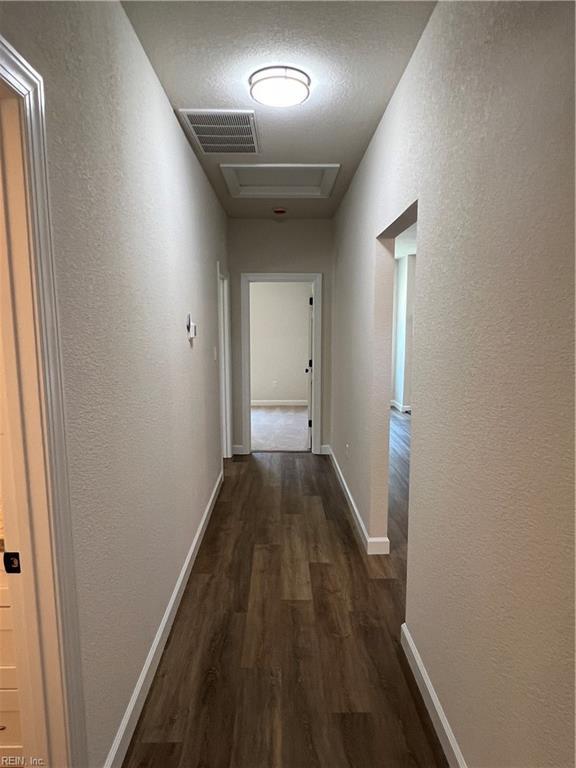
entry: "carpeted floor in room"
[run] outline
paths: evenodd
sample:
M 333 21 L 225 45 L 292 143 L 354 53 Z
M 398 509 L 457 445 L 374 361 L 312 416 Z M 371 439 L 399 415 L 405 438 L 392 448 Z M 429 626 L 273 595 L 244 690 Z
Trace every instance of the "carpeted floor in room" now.
M 252 439 L 251 445 L 252 451 L 309 451 L 308 410 L 307 406 L 277 406 L 271 407 L 251 406 L 251 417 Z

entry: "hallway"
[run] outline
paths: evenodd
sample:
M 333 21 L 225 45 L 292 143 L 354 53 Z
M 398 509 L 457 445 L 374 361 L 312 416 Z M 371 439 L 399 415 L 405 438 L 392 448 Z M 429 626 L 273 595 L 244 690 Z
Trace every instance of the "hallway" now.
M 0 0 L 0 256 L 3 318 L 0 365 L 6 415 L 0 473 L 5 479 L 0 576 L 11 587 L 0 608 L 0 706 L 0 757 L 64 768 L 510 768 L 574 768 L 575 527 L 574 463 L 575 3 L 562 2 L 385 2 L 125 1 L 42 3 Z
M 436 755 L 432 736 L 420 719 L 398 643 L 400 625 L 403 619 L 406 542 L 408 417 L 392 413 L 393 480 L 391 492 L 395 507 L 392 523 L 393 555 L 366 557 L 356 543 L 347 515 L 346 503 L 328 457 L 305 454 L 259 453 L 226 462 L 225 479 L 124 768 L 225 768 L 312 768 L 360 768 L 445 765 Z

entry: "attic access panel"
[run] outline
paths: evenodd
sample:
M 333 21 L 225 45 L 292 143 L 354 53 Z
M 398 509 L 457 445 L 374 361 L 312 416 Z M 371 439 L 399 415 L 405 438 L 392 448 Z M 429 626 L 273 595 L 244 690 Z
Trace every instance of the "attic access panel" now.
M 331 194 L 341 164 L 221 164 L 220 167 L 232 198 L 328 198 Z

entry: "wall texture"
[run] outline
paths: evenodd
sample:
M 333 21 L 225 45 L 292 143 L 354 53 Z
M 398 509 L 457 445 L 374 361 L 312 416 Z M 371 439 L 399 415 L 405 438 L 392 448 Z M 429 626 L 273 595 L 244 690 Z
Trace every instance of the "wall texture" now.
M 563 768 L 573 765 L 574 499 L 573 495 L 574 79 L 574 12 L 569 3 L 438 3 L 337 216 L 335 281 L 332 445 L 368 526 L 385 526 L 386 431 L 390 396 L 389 343 L 392 292 L 389 250 L 375 238 L 418 199 L 418 269 L 415 306 L 415 351 L 412 383 L 413 427 L 408 563 L 407 622 L 470 768 Z M 386 371 L 378 373 L 372 363 L 379 346 Z M 371 497 L 370 486 L 377 487 L 379 508 Z
M 216 259 L 225 260 L 225 219 L 121 6 L 113 3 L 4 3 L 0 8 L 0 32 L 45 77 L 49 172 L 63 360 L 74 538 L 90 763 L 95 768 L 104 762 L 220 470 L 218 372 L 212 349 L 217 345 Z M 199 337 L 190 348 L 184 326 L 187 310 L 199 325 Z
M 330 431 L 331 385 L 331 326 L 333 279 L 332 220 L 289 220 L 281 222 L 270 220 L 250 220 L 230 219 L 228 223 L 228 249 L 231 286 L 233 406 L 234 419 L 233 430 L 233 444 L 241 445 L 241 370 L 240 277 L 243 272 L 299 272 L 323 273 L 323 294 L 322 443 L 329 443 Z
M 305 372 L 310 353 L 310 313 L 309 299 L 312 294 L 312 284 L 293 282 L 268 283 L 252 283 L 250 287 L 251 375 L 251 400 L 268 402 L 283 401 L 307 403 L 309 396 L 308 376 Z

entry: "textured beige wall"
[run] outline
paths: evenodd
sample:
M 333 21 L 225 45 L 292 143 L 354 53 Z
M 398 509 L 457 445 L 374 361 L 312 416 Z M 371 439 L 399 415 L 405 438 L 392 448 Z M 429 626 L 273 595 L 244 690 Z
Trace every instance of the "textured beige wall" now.
M 212 349 L 217 345 L 216 259 L 225 259 L 225 219 L 121 6 L 109 3 L 4 3 L 0 8 L 0 32 L 45 77 L 48 147 L 58 301 L 60 314 L 75 551 L 90 762 L 94 768 L 104 762 L 220 470 L 218 372 Z M 200 331 L 192 349 L 186 340 L 185 312 L 191 311 Z
M 228 223 L 228 249 L 231 284 L 233 408 L 233 444 L 241 445 L 241 364 L 240 277 L 243 272 L 299 272 L 322 273 L 323 279 L 322 439 L 323 444 L 330 442 L 331 324 L 333 280 L 333 236 L 331 220 L 289 220 L 281 222 L 270 220 L 250 220 L 230 219 Z
M 413 391 L 413 439 L 408 559 L 407 622 L 470 768 L 565 768 L 574 764 L 573 659 L 573 499 L 574 73 L 574 17 L 571 3 L 439 3 L 374 137 L 337 217 L 333 389 L 333 446 L 368 525 L 374 525 L 374 500 L 370 498 L 370 466 L 381 494 L 387 450 L 385 439 L 373 440 L 387 420 L 387 409 L 373 410 L 373 349 L 389 332 L 390 256 L 375 238 L 417 198 L 419 205 Z M 382 376 L 381 403 L 389 399 L 390 373 Z M 348 440 L 354 450 L 347 460 L 342 446 Z
M 251 373 L 251 399 L 261 401 L 308 401 L 308 376 L 305 372 L 310 352 L 310 312 L 309 299 L 312 294 L 311 284 L 301 282 L 251 283 L 250 289 Z

